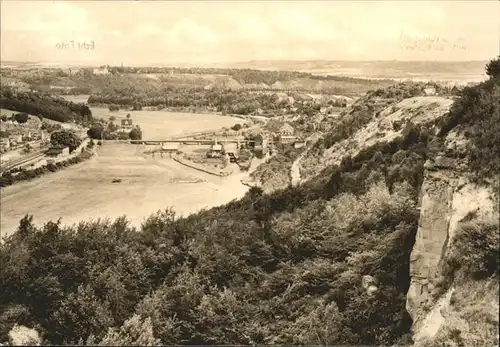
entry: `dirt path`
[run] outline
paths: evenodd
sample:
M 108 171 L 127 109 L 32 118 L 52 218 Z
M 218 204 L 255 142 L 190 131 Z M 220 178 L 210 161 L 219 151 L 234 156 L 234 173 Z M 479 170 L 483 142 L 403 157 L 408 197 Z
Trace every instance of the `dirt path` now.
M 291 167 L 291 173 L 290 171 L 291 179 L 291 183 L 294 187 L 295 186 L 299 184 L 301 179 L 300 174 L 300 162 L 303 157 L 304 154 L 301 154 L 293 163 Z

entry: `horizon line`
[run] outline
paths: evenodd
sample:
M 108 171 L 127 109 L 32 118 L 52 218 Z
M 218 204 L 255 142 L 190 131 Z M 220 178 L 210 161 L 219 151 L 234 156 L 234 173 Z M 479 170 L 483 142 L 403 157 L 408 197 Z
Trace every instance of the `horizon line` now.
M 115 67 L 120 65 L 138 67 L 161 67 L 192 66 L 192 67 L 212 65 L 237 65 L 261 63 L 296 63 L 319 62 L 338 62 L 361 63 L 384 63 L 388 62 L 399 63 L 445 63 L 449 64 L 458 63 L 481 63 L 490 61 L 492 59 L 462 60 L 401 60 L 397 59 L 385 60 L 343 60 L 339 59 L 333 60 L 325 59 L 303 60 L 284 59 L 264 60 L 254 60 L 244 61 L 224 62 L 190 63 L 182 62 L 162 63 L 158 62 L 154 63 L 132 63 L 114 65 L 117 63 L 97 62 L 71 61 L 49 61 L 11 60 L 0 60 L 0 65 L 13 64 L 34 64 L 57 65 L 70 65 L 99 66 L 111 66 Z

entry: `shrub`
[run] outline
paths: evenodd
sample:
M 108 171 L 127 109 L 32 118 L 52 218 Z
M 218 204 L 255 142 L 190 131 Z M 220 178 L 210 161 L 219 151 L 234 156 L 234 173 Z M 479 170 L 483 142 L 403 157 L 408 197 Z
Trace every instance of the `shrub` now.
M 23 112 L 22 113 L 18 113 L 14 115 L 15 120 L 19 123 L 26 123 L 28 121 L 29 117 L 29 115 L 27 113 Z
M 452 242 L 443 267 L 443 274 L 449 284 L 456 278 L 460 280 L 467 279 L 479 280 L 490 276 L 499 274 L 500 241 L 499 228 L 499 223 L 471 222 L 466 222 L 460 226 Z

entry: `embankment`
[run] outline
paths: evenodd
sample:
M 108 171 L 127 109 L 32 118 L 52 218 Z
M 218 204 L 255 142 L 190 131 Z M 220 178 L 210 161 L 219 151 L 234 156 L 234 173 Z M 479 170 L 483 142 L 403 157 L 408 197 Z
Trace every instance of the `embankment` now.
M 200 164 L 195 163 L 184 158 L 178 155 L 173 155 L 172 158 L 175 161 L 185 166 L 202 172 L 221 177 L 225 177 L 231 174 L 233 172 L 225 169 L 223 169 L 227 171 L 220 170 L 216 171 L 217 170 L 212 170 Z
M 86 150 L 86 144 L 89 142 L 87 138 L 73 153 L 65 157 L 53 159 L 49 164 L 46 159 L 42 160 L 32 168 L 28 170 L 24 169 L 20 169 L 19 171 L 12 170 L 4 173 L 0 178 L 0 186 L 10 186 L 18 183 L 36 178 L 49 173 L 58 171 L 72 165 L 80 163 L 90 158 L 95 154 L 95 150 Z

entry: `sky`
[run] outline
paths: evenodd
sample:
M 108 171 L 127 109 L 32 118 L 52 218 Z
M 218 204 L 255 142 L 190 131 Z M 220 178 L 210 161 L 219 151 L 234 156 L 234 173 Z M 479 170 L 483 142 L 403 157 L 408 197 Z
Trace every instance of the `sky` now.
M 500 47 L 500 1 L 486 1 L 301 1 L 86 1 L 1 0 L 1 61 L 79 62 L 118 65 L 176 64 L 197 65 L 264 60 L 442 60 L 447 61 L 488 60 L 498 55 Z

